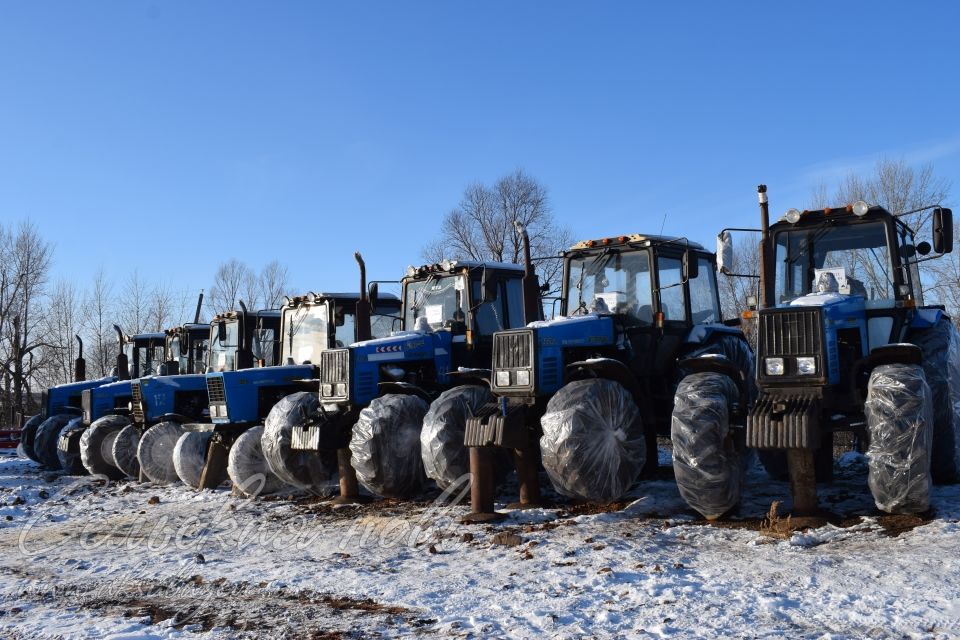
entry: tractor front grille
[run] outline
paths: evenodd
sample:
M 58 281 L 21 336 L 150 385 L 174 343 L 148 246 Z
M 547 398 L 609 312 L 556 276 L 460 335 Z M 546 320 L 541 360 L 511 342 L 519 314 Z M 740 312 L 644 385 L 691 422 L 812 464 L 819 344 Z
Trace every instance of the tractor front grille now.
M 494 335 L 493 348 L 493 369 L 515 369 L 532 367 L 533 359 L 533 330 L 524 329 L 519 331 L 499 332 Z
M 223 378 L 220 376 L 211 376 L 206 379 L 207 384 L 208 398 L 210 404 L 225 404 L 226 402 L 225 392 Z
M 143 400 L 141 387 L 139 381 L 133 381 L 131 384 L 131 396 L 132 412 L 135 423 L 141 424 L 145 422 Z
M 81 404 L 83 420 L 86 424 L 90 424 L 92 420 L 92 393 L 90 389 L 87 389 L 81 392 Z
M 820 309 L 782 310 L 762 311 L 759 316 L 759 352 L 765 356 L 795 356 L 816 355 L 821 353 L 823 339 Z
M 320 359 L 320 382 L 330 384 L 343 383 L 348 381 L 349 371 L 349 351 L 346 349 L 335 349 L 321 352 Z

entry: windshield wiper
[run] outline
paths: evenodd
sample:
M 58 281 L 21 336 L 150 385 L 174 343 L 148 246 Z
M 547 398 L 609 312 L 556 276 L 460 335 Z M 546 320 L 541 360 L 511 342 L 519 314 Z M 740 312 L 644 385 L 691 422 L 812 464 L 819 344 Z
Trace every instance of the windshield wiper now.
M 605 248 L 588 262 L 582 262 L 580 275 L 576 286 L 578 290 L 578 305 L 576 311 L 579 312 L 580 310 L 587 311 L 587 308 L 583 300 L 583 284 L 588 266 L 590 267 L 589 271 L 592 276 L 596 273 L 594 266 L 598 261 L 605 257 L 609 258 L 611 253 L 609 248 Z M 605 265 L 606 261 L 598 266 L 601 270 Z

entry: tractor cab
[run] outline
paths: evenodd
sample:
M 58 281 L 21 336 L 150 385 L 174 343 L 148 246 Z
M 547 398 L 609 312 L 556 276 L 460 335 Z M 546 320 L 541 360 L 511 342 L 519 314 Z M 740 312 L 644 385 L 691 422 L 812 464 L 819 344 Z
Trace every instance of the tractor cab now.
M 126 357 L 129 368 L 127 377 L 135 379 L 157 374 L 161 365 L 164 361 L 166 338 L 165 333 L 148 333 L 122 337 L 122 350 Z M 122 374 L 121 379 L 126 378 Z
M 208 346 L 211 338 L 211 328 L 210 324 L 190 323 L 166 330 L 166 338 L 164 364 L 159 371 L 159 375 L 202 374 L 206 371 Z
M 251 368 L 255 366 L 272 366 L 278 363 L 280 344 L 279 338 L 280 314 L 277 310 L 262 310 L 253 315 L 245 310 L 231 311 L 219 314 L 212 320 L 209 347 L 210 355 L 208 371 L 220 372 Z
M 82 398 L 83 422 L 89 426 L 92 422 L 105 415 L 129 413 L 132 398 L 131 381 L 144 377 L 156 375 L 163 363 L 166 335 L 162 333 L 147 333 L 130 336 L 125 335 L 116 327 L 120 347 L 120 354 L 117 359 L 118 379 L 96 387 L 83 390 Z

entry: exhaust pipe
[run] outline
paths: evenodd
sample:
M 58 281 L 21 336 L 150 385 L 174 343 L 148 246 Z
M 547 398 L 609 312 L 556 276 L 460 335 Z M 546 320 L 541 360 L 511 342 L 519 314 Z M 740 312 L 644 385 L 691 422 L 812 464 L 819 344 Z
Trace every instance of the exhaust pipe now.
M 202 289 L 199 295 L 194 318 L 194 324 L 198 324 L 199 322 L 204 294 Z
M 360 272 L 360 284 L 359 297 L 356 307 L 356 316 L 355 320 L 356 338 L 359 342 L 371 339 L 372 335 L 371 316 L 371 306 L 366 286 L 366 279 L 365 264 L 360 252 L 355 252 L 354 256 L 359 266 Z
M 123 333 L 119 326 L 115 324 L 113 326 L 118 336 L 119 348 L 119 352 L 116 360 L 117 376 L 119 380 L 130 380 L 129 363 L 128 358 L 123 349 L 125 341 Z
M 85 381 L 85 360 L 83 356 L 83 342 L 79 335 L 74 335 L 79 345 L 79 350 L 77 359 L 75 360 L 74 381 L 77 382 Z
M 769 229 L 769 210 L 766 184 L 761 184 L 757 188 L 761 219 L 761 238 L 759 250 L 760 266 L 759 294 L 760 292 L 759 308 L 763 309 L 771 307 L 772 293 L 769 289 L 768 284 L 772 285 L 773 281 L 767 279 L 770 272 Z
M 524 324 L 540 319 L 542 311 L 540 300 L 540 291 L 532 262 L 529 236 L 524 225 L 514 219 L 515 229 L 521 237 L 523 245 L 524 263 L 524 275 L 522 281 L 522 285 L 524 312 Z

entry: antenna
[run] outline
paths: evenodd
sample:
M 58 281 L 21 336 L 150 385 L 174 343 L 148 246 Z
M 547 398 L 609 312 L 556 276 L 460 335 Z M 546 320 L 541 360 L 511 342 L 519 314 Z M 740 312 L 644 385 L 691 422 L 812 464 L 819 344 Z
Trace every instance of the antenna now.
M 663 231 L 665 224 L 667 214 L 665 211 L 663 218 L 659 235 L 663 236 Z

